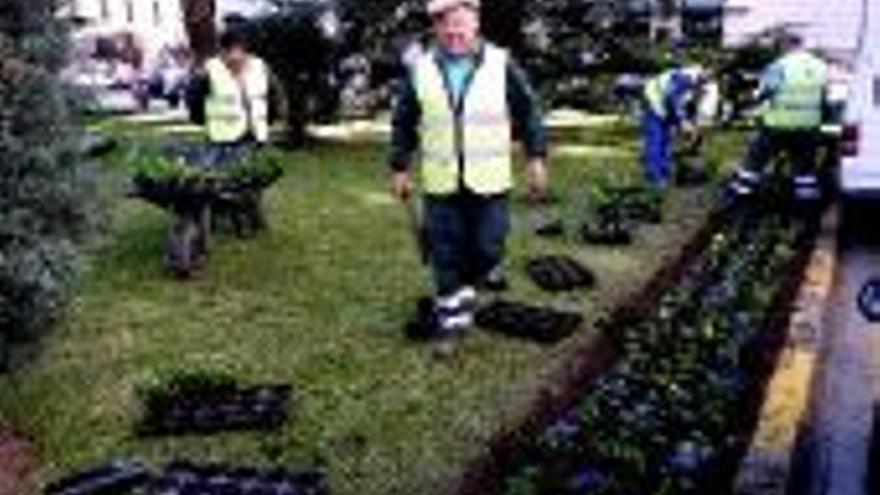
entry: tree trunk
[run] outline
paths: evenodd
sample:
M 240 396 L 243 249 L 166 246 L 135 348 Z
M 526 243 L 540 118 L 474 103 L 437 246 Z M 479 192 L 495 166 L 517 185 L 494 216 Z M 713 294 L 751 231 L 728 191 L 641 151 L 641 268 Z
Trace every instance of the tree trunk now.
M 520 0 L 497 0 L 493 2 L 484 2 L 482 9 L 482 25 L 484 34 L 491 40 L 517 53 L 521 52 L 524 45 L 523 24 L 526 8 L 525 4 Z
M 216 9 L 215 0 L 180 0 L 184 19 L 185 27 L 197 65 L 215 53 L 217 36 L 215 24 Z

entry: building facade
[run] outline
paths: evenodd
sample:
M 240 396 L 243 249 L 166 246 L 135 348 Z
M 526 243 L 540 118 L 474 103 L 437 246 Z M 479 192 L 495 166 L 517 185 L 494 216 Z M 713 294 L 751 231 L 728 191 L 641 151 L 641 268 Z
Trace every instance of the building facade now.
M 858 41 L 862 15 L 863 0 L 727 0 L 726 13 L 724 25 L 724 44 L 730 46 L 740 45 L 766 32 L 776 29 L 784 29 L 802 34 L 809 46 L 833 53 L 847 54 L 855 50 Z
M 143 64 L 148 66 L 154 63 L 165 49 L 185 47 L 188 43 L 183 19 L 181 0 L 65 0 L 59 14 L 75 21 L 76 29 L 74 35 L 74 39 L 130 38 L 142 53 Z M 216 21 L 219 27 L 224 18 L 231 14 L 239 14 L 247 17 L 271 11 L 271 3 L 266 0 L 215 0 L 216 12 Z

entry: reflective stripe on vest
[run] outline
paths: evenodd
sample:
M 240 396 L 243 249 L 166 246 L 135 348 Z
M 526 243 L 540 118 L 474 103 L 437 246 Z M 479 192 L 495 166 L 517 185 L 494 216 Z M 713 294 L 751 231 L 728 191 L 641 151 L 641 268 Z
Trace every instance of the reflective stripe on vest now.
M 673 71 L 668 70 L 652 78 L 646 83 L 644 91 L 644 97 L 648 105 L 648 108 L 658 116 L 662 118 L 666 118 L 668 113 L 666 106 L 666 98 L 673 75 Z
M 256 139 L 262 142 L 267 141 L 269 132 L 268 125 L 268 75 L 265 65 L 260 59 L 253 57 L 248 59 L 243 77 L 244 90 L 223 61 L 216 57 L 209 60 L 206 65 L 211 91 L 207 99 L 205 107 L 206 126 L 209 140 L 218 143 L 235 141 L 243 137 L 248 131 L 249 127 L 247 107 L 245 103 L 243 91 L 245 91 L 250 104 L 250 129 Z
M 827 77 L 827 68 L 824 62 L 808 52 L 803 51 L 790 54 L 782 58 L 779 62 L 783 76 L 781 84 L 769 101 L 763 115 L 764 123 L 767 127 L 785 129 L 816 128 L 822 123 L 822 100 Z
M 466 89 L 460 115 L 450 105 L 452 99 L 449 95 L 435 53 L 429 52 L 420 57 L 414 68 L 414 86 L 421 109 L 421 164 L 423 185 L 426 193 L 434 195 L 447 195 L 457 192 L 462 184 L 475 194 L 488 195 L 503 193 L 512 188 L 512 150 L 511 123 L 507 102 L 507 52 L 486 43 L 482 62 L 476 67 L 470 87 Z

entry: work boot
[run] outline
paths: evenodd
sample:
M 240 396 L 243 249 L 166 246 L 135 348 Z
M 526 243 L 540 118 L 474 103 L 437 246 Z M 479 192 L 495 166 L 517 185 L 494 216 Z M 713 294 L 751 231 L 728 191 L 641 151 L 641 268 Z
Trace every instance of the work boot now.
M 477 301 L 476 291 L 471 287 L 464 287 L 449 296 L 437 297 L 434 309 L 436 315 L 437 329 L 434 350 L 438 357 L 449 357 L 454 353 L 458 340 L 468 332 L 474 324 Z

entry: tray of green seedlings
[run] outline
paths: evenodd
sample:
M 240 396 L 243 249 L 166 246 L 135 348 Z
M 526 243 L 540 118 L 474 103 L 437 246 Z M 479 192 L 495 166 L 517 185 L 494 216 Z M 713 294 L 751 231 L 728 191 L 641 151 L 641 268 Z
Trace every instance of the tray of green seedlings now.
M 722 492 L 748 442 L 772 362 L 781 345 L 778 339 L 769 344 L 768 336 L 778 335 L 777 327 L 799 279 L 816 227 L 815 218 L 793 218 L 782 214 L 752 211 L 750 215 L 733 214 L 704 250 L 673 279 L 655 307 L 639 319 L 621 327 L 605 329 L 621 354 L 615 364 L 574 397 L 573 404 L 548 422 L 505 470 L 497 492 L 507 495 L 547 494 L 562 495 L 701 494 Z
M 591 207 L 587 218 L 581 226 L 581 237 L 586 243 L 610 245 L 626 245 L 632 243 L 634 230 L 640 224 L 657 224 L 663 221 L 664 196 L 662 192 L 653 188 L 646 184 L 628 179 L 609 178 L 595 182 L 586 192 Z
M 262 148 L 244 153 L 226 153 L 206 146 L 174 151 L 142 148 L 134 151 L 128 158 L 129 166 L 133 169 L 132 190 L 133 195 L 164 208 L 209 202 L 226 197 L 257 192 L 269 187 L 283 176 L 282 156 L 276 151 Z

